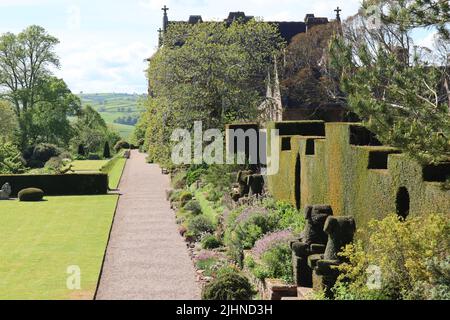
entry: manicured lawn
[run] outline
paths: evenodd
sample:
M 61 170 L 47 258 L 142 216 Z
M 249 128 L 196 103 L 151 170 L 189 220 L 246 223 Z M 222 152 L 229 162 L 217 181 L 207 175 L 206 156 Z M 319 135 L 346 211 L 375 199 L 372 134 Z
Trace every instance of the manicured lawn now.
M 74 161 L 70 164 L 72 164 L 72 169 L 76 172 L 91 171 L 93 172 L 100 171 L 104 165 L 105 166 L 109 161 L 107 160 L 80 160 L 78 161 Z
M 126 163 L 126 159 L 124 158 L 119 158 L 111 168 L 109 171 L 107 171 L 109 178 L 109 185 L 110 189 L 114 190 L 118 188 L 122 174 L 123 171 Z
M 0 299 L 92 299 L 95 292 L 118 196 L 114 195 L 104 196 L 60 197 L 46 197 L 44 202 L 32 203 L 23 203 L 16 201 L 0 201 Z M 69 290 L 66 285 L 68 276 L 67 271 L 68 266 L 79 266 L 81 270 L 81 290 Z
M 109 187 L 113 190 L 118 188 L 122 174 L 124 168 L 126 163 L 126 158 L 117 158 L 110 160 L 81 160 L 72 162 L 72 169 L 76 172 L 102 172 L 102 168 L 106 166 L 110 162 L 108 161 L 113 161 L 113 165 L 107 167 L 103 172 L 107 173 L 109 177 Z

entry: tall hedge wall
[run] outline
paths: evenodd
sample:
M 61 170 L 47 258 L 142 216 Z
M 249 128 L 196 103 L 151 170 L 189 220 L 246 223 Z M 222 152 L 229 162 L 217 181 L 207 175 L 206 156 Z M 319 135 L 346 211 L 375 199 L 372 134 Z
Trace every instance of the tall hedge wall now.
M 17 197 L 18 192 L 23 189 L 32 187 L 42 189 L 46 195 L 54 196 L 71 195 L 96 195 L 107 194 L 108 190 L 108 175 L 101 173 L 91 173 L 87 174 L 76 174 L 54 175 L 0 175 L 0 187 L 7 182 L 12 186 L 12 197 Z
M 295 182 L 298 178 L 301 182 L 301 195 L 300 208 L 312 204 L 331 204 L 335 215 L 349 215 L 354 216 L 359 227 L 364 229 L 370 220 L 382 218 L 389 214 L 397 212 L 397 194 L 402 187 L 408 191 L 410 199 L 410 215 L 417 215 L 431 213 L 450 213 L 450 191 L 442 190 L 440 182 L 425 182 L 423 178 L 423 167 L 414 160 L 392 148 L 372 144 L 366 147 L 363 143 L 351 144 L 355 139 L 354 135 L 359 131 L 354 129 L 360 124 L 351 123 L 326 123 L 326 137 L 314 136 L 308 136 L 309 132 L 305 132 L 305 136 L 291 136 L 291 151 L 280 151 L 280 170 L 278 174 L 268 177 L 268 187 L 271 194 L 278 200 L 288 201 L 296 205 Z M 386 169 L 369 169 L 370 155 L 375 153 L 387 156 L 388 164 Z M 296 158 L 300 156 L 301 170 L 300 177 L 296 177 Z M 314 142 L 314 154 L 306 153 L 308 140 Z M 271 130 L 278 126 L 268 123 L 267 128 Z M 303 122 L 298 122 L 297 126 L 303 126 Z

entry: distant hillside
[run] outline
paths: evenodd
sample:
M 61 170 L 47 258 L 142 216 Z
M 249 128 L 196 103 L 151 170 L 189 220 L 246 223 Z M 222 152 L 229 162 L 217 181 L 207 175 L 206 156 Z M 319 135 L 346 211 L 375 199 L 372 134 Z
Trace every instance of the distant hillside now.
M 90 105 L 101 114 L 107 124 L 116 129 L 120 133 L 123 138 L 127 138 L 132 134 L 135 125 L 139 119 L 141 113 L 141 109 L 139 103 L 141 100 L 146 98 L 146 95 L 113 93 L 96 93 L 94 94 L 78 94 L 82 101 L 83 106 Z

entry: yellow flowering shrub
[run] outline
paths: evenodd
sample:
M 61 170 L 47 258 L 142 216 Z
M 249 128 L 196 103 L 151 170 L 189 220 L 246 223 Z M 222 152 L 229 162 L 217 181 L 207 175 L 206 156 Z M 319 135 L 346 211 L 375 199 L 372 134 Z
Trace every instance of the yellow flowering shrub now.
M 450 215 L 436 214 L 431 214 L 402 220 L 395 215 L 391 215 L 381 221 L 372 221 L 362 238 L 368 240 L 364 242 L 358 241 L 346 247 L 341 256 L 347 261 L 340 268 L 341 274 L 334 289 L 336 299 L 440 299 L 450 297 L 449 265 L 450 231 Z

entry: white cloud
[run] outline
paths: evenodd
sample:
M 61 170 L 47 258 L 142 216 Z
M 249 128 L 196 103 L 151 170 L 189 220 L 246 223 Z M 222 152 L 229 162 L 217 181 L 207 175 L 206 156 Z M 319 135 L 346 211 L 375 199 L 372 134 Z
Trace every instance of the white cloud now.
M 357 10 L 360 0 L 350 0 L 345 2 L 332 0 L 300 1 L 296 0 L 230 0 L 226 1 L 206 0 L 142 0 L 120 1 L 92 0 L 0 0 L 0 19 L 2 23 L 0 30 L 18 32 L 31 24 L 38 24 L 43 26 L 53 35 L 57 36 L 61 42 L 57 49 L 62 66 L 57 75 L 64 78 L 74 92 L 82 91 L 86 92 L 107 91 L 146 92 L 147 83 L 144 72 L 147 65 L 143 60 L 151 55 L 157 45 L 157 29 L 161 26 L 162 18 L 161 8 L 166 4 L 169 8 L 169 20 L 187 20 L 189 15 L 200 14 L 204 19 L 224 20 L 230 11 L 240 11 L 269 20 L 302 21 L 307 13 L 334 18 L 335 14 L 333 11 L 338 5 L 342 6 L 344 17 L 354 14 Z
M 146 85 L 144 72 L 146 65 L 143 58 L 150 54 L 146 43 L 134 42 L 127 44 L 107 41 L 103 42 L 97 42 L 91 38 L 76 45 L 62 46 L 59 51 L 63 68 L 57 72 L 58 76 L 63 77 L 74 92 L 84 91 L 85 92 L 146 92 Z

